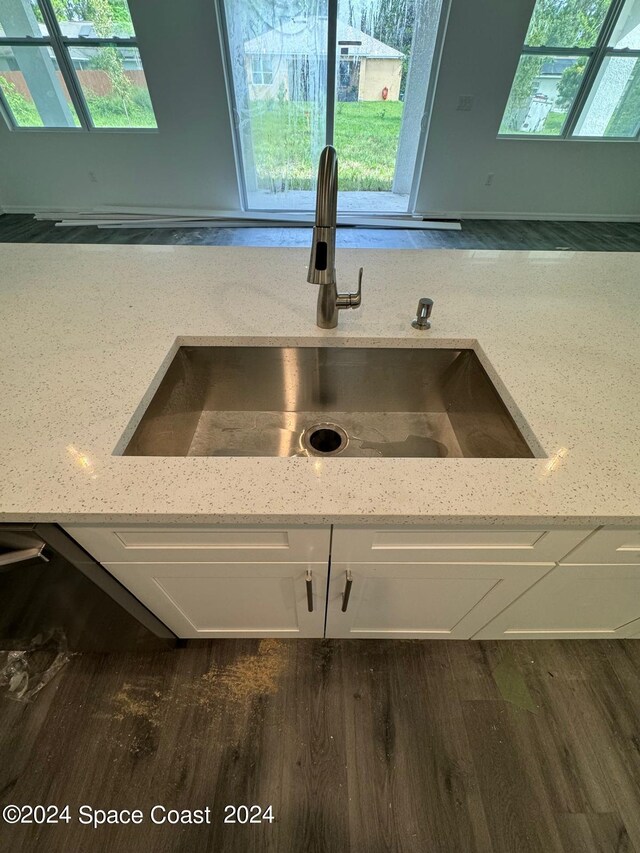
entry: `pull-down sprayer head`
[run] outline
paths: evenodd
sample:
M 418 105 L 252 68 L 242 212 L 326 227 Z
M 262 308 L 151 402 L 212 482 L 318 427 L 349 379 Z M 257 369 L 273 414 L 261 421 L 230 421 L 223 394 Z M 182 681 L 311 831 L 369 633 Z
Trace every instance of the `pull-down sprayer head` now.
M 323 285 L 335 283 L 335 247 L 337 212 L 338 172 L 338 161 L 335 148 L 328 145 L 322 151 L 319 162 L 317 185 L 316 212 L 307 282 Z

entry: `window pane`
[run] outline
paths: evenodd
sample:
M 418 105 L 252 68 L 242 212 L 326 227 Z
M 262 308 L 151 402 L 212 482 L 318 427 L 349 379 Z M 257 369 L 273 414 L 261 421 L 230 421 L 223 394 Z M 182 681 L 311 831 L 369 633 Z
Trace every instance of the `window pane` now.
M 0 0 L 0 37 L 46 37 L 48 33 L 36 0 Z
M 635 137 L 640 129 L 640 60 L 634 57 L 617 57 L 606 57 L 578 122 L 574 135 L 581 136 L 610 137 Z
M 627 0 L 618 19 L 610 40 L 609 45 L 618 49 L 629 49 L 636 50 L 640 49 L 640 0 Z
M 14 119 L 16 125 L 23 127 L 70 127 L 79 126 L 79 122 L 61 74 L 58 70 L 52 49 L 48 47 L 16 47 L 0 46 L 0 87 Z
M 68 38 L 91 37 L 109 38 L 114 37 L 126 38 L 136 36 L 126 0 L 99 0 L 99 2 L 86 2 L 86 0 L 63 0 L 53 4 L 62 34 Z
M 338 0 L 338 37 L 337 90 L 335 116 L 335 143 L 340 163 L 340 186 L 342 207 L 349 207 L 358 191 L 391 193 L 404 103 L 400 98 L 404 63 L 411 46 L 411 32 L 405 33 L 405 21 L 397 21 L 391 13 L 380 20 L 378 3 L 370 1 L 349 3 Z
M 250 207 L 257 209 L 294 209 L 311 210 L 315 207 L 315 188 L 318 158 L 325 143 L 326 107 L 327 0 L 301 0 L 286 4 L 276 0 L 263 0 L 259 3 L 249 3 L 244 0 L 224 0 L 236 110 L 239 121 L 243 172 Z
M 566 118 L 577 93 L 588 59 L 584 57 L 568 57 L 526 55 L 521 57 L 500 129 L 499 134 L 561 135 Z
M 525 44 L 529 46 L 568 47 L 592 47 L 596 41 L 612 0 L 538 0 L 525 39 Z
M 123 127 L 153 128 L 157 127 L 138 48 L 108 46 L 100 47 L 74 47 L 68 48 L 93 121 L 96 127 L 110 128 Z
M 251 82 L 255 85 L 271 85 L 273 78 L 273 65 L 270 57 L 264 56 L 259 56 L 251 58 L 252 76 Z
M 338 0 L 337 88 L 335 118 L 335 143 L 340 165 L 339 208 L 346 210 L 403 212 L 407 210 L 423 116 L 441 6 L 440 0 L 403 0 L 394 4 L 384 0 Z

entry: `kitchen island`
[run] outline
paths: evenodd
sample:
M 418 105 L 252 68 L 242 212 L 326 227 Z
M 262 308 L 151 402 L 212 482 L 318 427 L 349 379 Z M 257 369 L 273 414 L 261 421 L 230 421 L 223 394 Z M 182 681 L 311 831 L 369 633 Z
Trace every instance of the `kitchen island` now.
M 327 601 L 327 636 L 399 637 L 540 636 L 632 636 L 640 632 L 640 610 L 634 603 L 640 590 L 640 376 L 638 255 L 615 253 L 345 250 L 338 253 L 338 276 L 346 289 L 365 266 L 363 307 L 341 315 L 338 329 L 323 331 L 315 327 L 315 287 L 306 283 L 306 250 L 197 247 L 2 245 L 0 303 L 4 326 L 0 347 L 0 377 L 3 389 L 0 521 L 56 521 L 180 636 L 322 636 Z M 474 350 L 533 452 L 532 458 L 384 458 L 124 456 L 122 452 L 180 346 L 456 347 Z M 410 323 L 421 295 L 435 300 L 431 330 L 417 332 Z

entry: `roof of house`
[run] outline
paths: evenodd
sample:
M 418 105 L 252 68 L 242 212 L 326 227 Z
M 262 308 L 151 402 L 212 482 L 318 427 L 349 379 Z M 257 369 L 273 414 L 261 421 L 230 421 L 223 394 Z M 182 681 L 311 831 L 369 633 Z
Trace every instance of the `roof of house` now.
M 245 42 L 244 51 L 246 55 L 258 55 L 262 54 L 316 56 L 325 56 L 327 52 L 327 18 L 316 18 L 312 20 L 302 19 L 294 19 L 284 22 L 279 26 Z M 354 42 L 348 45 L 349 55 L 368 58 L 387 59 L 401 59 L 404 54 L 369 35 L 341 21 L 338 21 L 338 42 Z
M 565 70 L 572 66 L 577 60 L 573 57 L 551 57 L 543 63 L 539 72 L 541 76 L 561 76 Z

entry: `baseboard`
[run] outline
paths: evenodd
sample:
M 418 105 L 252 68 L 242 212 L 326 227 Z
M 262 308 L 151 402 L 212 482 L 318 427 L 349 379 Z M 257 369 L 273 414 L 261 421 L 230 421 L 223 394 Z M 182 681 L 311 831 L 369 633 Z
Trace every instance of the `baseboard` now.
M 640 214 L 613 214 L 609 213 L 589 214 L 554 213 L 546 214 L 526 212 L 482 211 L 438 211 L 430 210 L 416 212 L 416 216 L 436 220 L 448 219 L 455 220 L 484 220 L 488 219 L 503 220 L 546 221 L 622 222 L 635 223 L 640 222 Z M 89 208 L 56 208 L 44 206 L 10 205 L 5 204 L 0 211 L 4 213 L 41 215 L 51 213 L 70 219 L 85 214 L 108 214 L 113 215 L 117 213 L 136 215 L 189 217 L 205 217 L 217 212 L 212 210 L 192 209 L 129 207 L 104 206 Z
M 32 206 L 24 205 L 4 205 L 4 213 L 43 215 L 52 214 L 66 218 L 73 218 L 84 215 L 102 215 L 110 216 L 121 214 L 137 216 L 168 216 L 183 217 L 208 216 L 214 211 L 196 208 L 182 209 L 153 207 L 99 206 L 82 208 L 74 207 Z
M 526 212 L 515 213 L 509 212 L 463 211 L 449 212 L 445 213 L 441 211 L 427 211 L 425 212 L 416 212 L 417 215 L 427 218 L 436 219 L 449 218 L 459 220 L 482 220 L 555 221 L 594 222 L 608 222 L 635 223 L 640 222 L 640 212 L 636 214 L 578 214 L 556 213 L 546 214 Z

